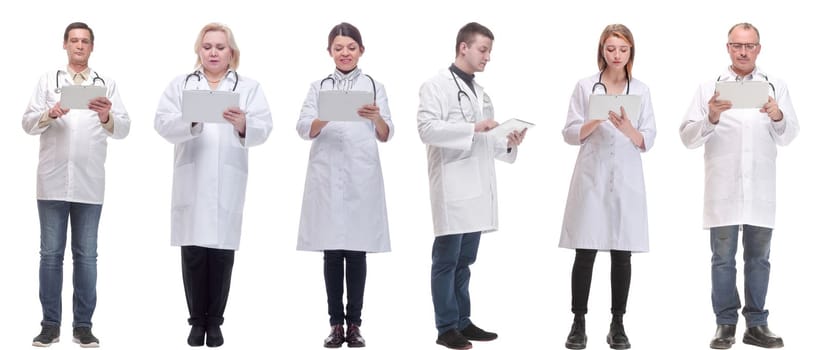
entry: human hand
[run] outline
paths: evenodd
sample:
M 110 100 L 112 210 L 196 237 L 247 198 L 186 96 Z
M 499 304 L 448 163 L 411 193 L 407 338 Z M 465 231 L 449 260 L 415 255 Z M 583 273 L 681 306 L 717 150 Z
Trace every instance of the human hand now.
M 380 110 L 378 106 L 374 104 L 367 104 L 360 107 L 357 111 L 358 115 L 364 118 L 371 120 L 372 122 L 376 122 L 380 118 L 381 118 L 380 114 Z
M 244 136 L 246 131 L 246 114 L 241 110 L 237 107 L 230 107 L 223 112 L 223 116 L 229 123 L 233 125 L 235 130 L 242 136 Z
M 486 132 L 490 130 L 499 125 L 499 123 L 498 123 L 492 119 L 486 119 L 475 123 L 475 132 Z
M 515 130 L 508 134 L 507 136 L 508 142 L 508 146 L 509 148 L 517 146 L 519 146 L 524 139 L 527 131 L 528 129 L 526 128 L 519 132 Z
M 716 90 L 714 94 L 708 102 L 709 112 L 708 114 L 709 120 L 712 124 L 718 124 L 720 114 L 725 111 L 732 107 L 732 103 L 727 100 L 719 100 L 718 98 L 719 94 Z
M 773 98 L 769 96 L 768 101 L 760 110 L 761 113 L 766 113 L 772 121 L 777 122 L 783 120 L 783 114 L 779 108 L 777 103 Z
M 109 121 L 111 107 L 112 105 L 111 101 L 107 97 L 101 96 L 90 100 L 89 103 L 88 108 L 93 111 L 97 112 L 100 122 L 104 124 Z
M 61 107 L 59 102 L 57 102 L 54 107 L 50 108 L 48 112 L 48 116 L 51 118 L 55 119 L 61 117 L 70 111 L 69 110 L 68 108 L 63 108 Z

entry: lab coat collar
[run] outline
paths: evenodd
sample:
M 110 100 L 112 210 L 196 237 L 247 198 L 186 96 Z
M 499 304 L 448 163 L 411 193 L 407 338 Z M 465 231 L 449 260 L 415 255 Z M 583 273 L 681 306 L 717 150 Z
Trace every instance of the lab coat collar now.
M 732 66 L 729 65 L 725 71 L 719 75 L 718 81 L 753 80 L 763 80 L 767 81 L 767 75 L 760 70 L 759 66 L 756 66 L 753 71 L 749 74 L 738 78 L 738 75 L 733 71 Z

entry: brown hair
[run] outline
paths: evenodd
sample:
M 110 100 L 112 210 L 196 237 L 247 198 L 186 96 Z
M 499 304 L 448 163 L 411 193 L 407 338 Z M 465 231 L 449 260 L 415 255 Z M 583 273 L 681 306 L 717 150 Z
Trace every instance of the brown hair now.
M 621 24 L 611 24 L 606 26 L 600 37 L 597 53 L 598 66 L 600 71 L 604 71 L 608 65 L 603 53 L 604 44 L 607 39 L 611 37 L 616 37 L 626 41 L 630 46 L 630 55 L 628 61 L 625 66 L 625 71 L 629 80 L 631 77 L 632 68 L 635 54 L 635 43 L 631 31 L 625 26 Z
M 462 27 L 459 31 L 456 40 L 455 53 L 456 53 L 455 57 L 459 55 L 460 48 L 460 44 L 464 42 L 470 47 L 473 43 L 477 34 L 487 37 L 493 41 L 494 37 L 493 33 L 486 27 L 478 23 L 474 22 L 470 22 Z

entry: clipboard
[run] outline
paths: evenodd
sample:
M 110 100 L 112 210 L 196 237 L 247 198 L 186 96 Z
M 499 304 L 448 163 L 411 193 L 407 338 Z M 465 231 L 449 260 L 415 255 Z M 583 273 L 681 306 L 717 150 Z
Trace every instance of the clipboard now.
M 732 104 L 732 109 L 753 108 L 762 108 L 768 102 L 769 84 L 767 81 L 721 81 L 716 83 L 716 91 L 719 92 L 718 100 L 729 100 Z
M 521 131 L 527 128 L 530 129 L 536 126 L 535 124 L 515 118 L 511 118 L 492 129 L 487 132 L 488 134 L 493 136 L 497 138 L 505 138 L 513 131 Z
M 590 119 L 599 120 L 604 120 L 608 119 L 609 110 L 620 114 L 620 107 L 624 108 L 626 113 L 634 126 L 636 127 L 640 111 L 641 99 L 641 95 L 589 95 L 589 108 L 588 115 Z
M 223 117 L 223 113 L 228 107 L 239 107 L 239 94 L 235 92 L 225 91 L 199 90 L 183 90 L 182 115 L 182 119 L 187 122 L 229 123 Z
M 60 102 L 61 107 L 71 109 L 88 109 L 89 101 L 94 98 L 107 96 L 106 95 L 107 88 L 101 86 L 85 85 L 68 85 L 61 87 Z
M 318 119 L 325 121 L 364 121 L 365 119 L 357 114 L 357 110 L 364 105 L 374 103 L 374 96 L 373 92 L 367 91 L 361 91 L 325 90 L 319 91 L 318 108 Z

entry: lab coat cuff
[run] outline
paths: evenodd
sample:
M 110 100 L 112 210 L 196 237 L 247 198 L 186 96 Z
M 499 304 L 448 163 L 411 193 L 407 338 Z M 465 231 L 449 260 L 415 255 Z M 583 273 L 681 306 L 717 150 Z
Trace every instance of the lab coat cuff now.
M 106 123 L 102 123 L 103 128 L 110 134 L 113 134 L 114 130 L 114 117 L 112 112 L 110 111 L 108 115 L 108 119 Z
M 705 136 L 711 133 L 715 130 L 718 123 L 716 124 L 711 123 L 709 118 L 707 115 L 704 119 L 703 125 L 701 129 L 701 136 Z
M 782 119 L 778 121 L 773 121 L 772 119 L 771 124 L 773 129 L 776 133 L 780 135 L 784 133 L 786 129 L 786 119 L 783 112 L 783 117 Z

